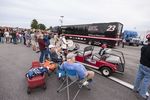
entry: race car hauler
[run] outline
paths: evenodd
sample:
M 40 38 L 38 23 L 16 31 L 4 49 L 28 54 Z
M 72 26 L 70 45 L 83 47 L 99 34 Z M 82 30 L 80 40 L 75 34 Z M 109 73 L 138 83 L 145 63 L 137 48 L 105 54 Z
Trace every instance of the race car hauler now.
M 78 41 L 82 41 L 88 44 L 101 45 L 105 43 L 106 44 L 110 47 L 114 47 L 119 44 L 122 40 L 122 34 L 123 24 L 119 22 L 112 22 L 108 23 L 97 23 L 89 24 L 73 25 L 69 25 L 61 26 L 62 31 L 68 39 L 76 40 Z

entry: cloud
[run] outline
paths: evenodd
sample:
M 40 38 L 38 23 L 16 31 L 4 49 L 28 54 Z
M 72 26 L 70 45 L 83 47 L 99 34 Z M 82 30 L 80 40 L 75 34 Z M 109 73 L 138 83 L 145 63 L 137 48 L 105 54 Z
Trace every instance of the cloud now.
M 64 17 L 64 21 L 63 21 L 65 25 L 70 24 L 80 24 L 92 23 L 113 22 L 120 22 L 124 24 L 124 29 L 134 29 L 135 26 L 137 31 L 147 30 L 150 29 L 150 19 L 149 21 L 150 15 L 150 6 L 149 8 L 150 3 L 149 0 L 141 0 L 143 1 L 137 0 L 86 0 L 1 0 L 0 7 L 0 25 L 6 25 L 24 27 L 30 27 L 31 20 L 35 18 L 41 23 L 47 24 L 45 25 L 48 26 L 48 27 L 52 25 L 53 26 L 60 25 L 59 19 L 62 14 Z

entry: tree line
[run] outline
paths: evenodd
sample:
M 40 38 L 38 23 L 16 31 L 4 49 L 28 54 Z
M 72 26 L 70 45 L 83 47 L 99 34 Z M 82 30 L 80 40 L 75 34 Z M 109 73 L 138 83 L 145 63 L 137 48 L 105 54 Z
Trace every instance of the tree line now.
M 35 19 L 33 19 L 31 23 L 31 29 L 36 29 L 45 30 L 46 28 L 46 26 L 42 23 L 37 23 L 39 22 Z

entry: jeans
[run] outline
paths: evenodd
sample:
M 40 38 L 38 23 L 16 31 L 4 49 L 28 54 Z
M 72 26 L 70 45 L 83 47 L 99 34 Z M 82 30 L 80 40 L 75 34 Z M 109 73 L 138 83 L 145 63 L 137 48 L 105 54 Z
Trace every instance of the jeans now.
M 19 37 L 19 42 L 22 43 L 22 37 L 23 36 Z
M 46 50 L 41 50 L 40 53 L 41 51 L 39 62 L 40 60 L 40 64 L 41 62 L 42 64 L 45 59 L 46 54 Z
M 17 44 L 17 38 L 15 37 L 13 37 L 13 43 L 16 44 Z
M 26 45 L 26 41 L 25 37 L 23 37 L 24 43 L 24 45 Z
M 50 53 L 49 48 L 46 48 L 46 52 L 45 57 L 47 59 L 52 59 L 50 57 Z
M 1 43 L 4 43 L 4 37 L 1 37 Z
M 139 69 L 137 73 L 136 79 L 134 85 L 134 90 L 139 92 L 140 95 L 144 98 L 146 98 L 146 92 L 148 91 L 148 87 L 150 84 L 150 68 L 148 68 L 148 67 L 141 64 L 139 65 Z

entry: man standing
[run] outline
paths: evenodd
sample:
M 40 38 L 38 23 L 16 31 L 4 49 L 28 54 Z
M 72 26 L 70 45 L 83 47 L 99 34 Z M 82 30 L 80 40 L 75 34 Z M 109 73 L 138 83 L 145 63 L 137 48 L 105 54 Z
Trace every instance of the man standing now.
M 63 34 L 61 39 L 60 37 L 61 47 L 64 53 L 65 59 L 66 60 L 67 53 L 68 53 L 67 49 L 68 47 L 68 43 L 64 35 Z
M 13 44 L 17 44 L 17 40 L 16 31 L 14 31 L 13 30 L 12 35 Z
M 1 43 L 4 43 L 4 29 L 2 29 L 1 32 Z
M 146 37 L 148 40 L 148 45 L 143 46 L 141 49 L 141 55 L 139 69 L 137 73 L 137 75 L 134 85 L 134 91 L 139 93 L 142 98 L 145 99 L 147 98 L 147 95 L 146 95 L 148 91 L 148 87 L 150 84 L 150 35 L 149 33 Z
M 23 41 L 24 45 L 26 45 L 25 33 L 26 29 L 25 31 L 22 31 L 23 39 L 24 43 Z
M 49 48 L 48 47 L 50 44 L 50 39 L 51 39 L 49 34 L 47 32 L 43 32 L 44 36 L 43 40 L 44 40 L 46 47 L 46 53 L 45 58 L 48 59 L 49 52 Z
M 40 56 L 39 60 L 42 65 L 44 60 L 45 60 L 46 50 L 46 45 L 43 39 L 43 34 L 40 34 L 38 40 L 39 48 L 41 53 Z

